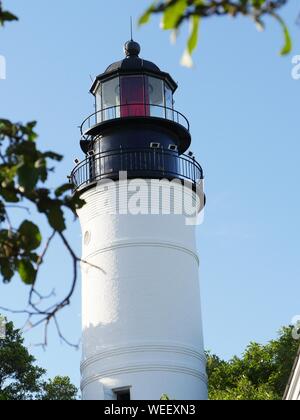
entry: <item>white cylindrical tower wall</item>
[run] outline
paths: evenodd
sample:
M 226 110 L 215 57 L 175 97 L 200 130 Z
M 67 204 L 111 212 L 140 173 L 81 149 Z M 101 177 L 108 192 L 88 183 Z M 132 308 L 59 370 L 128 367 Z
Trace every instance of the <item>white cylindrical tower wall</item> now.
M 207 381 L 202 329 L 199 277 L 199 260 L 196 248 L 195 226 L 187 226 L 185 215 L 145 214 L 141 215 L 119 214 L 115 207 L 115 188 L 101 185 L 86 191 L 81 197 L 87 202 L 79 212 L 83 239 L 83 259 L 90 264 L 82 264 L 83 333 L 82 386 L 83 400 L 111 400 L 116 398 L 115 390 L 130 389 L 131 400 L 159 400 L 163 393 L 176 400 L 196 400 L 207 399 Z M 184 195 L 195 200 L 196 194 L 190 189 L 177 185 L 178 189 L 184 190 Z M 165 204 L 157 197 L 156 206 L 152 198 L 151 205 L 162 210 Z M 127 183 L 115 182 L 121 192 L 127 190 Z M 151 181 L 144 181 L 148 186 Z

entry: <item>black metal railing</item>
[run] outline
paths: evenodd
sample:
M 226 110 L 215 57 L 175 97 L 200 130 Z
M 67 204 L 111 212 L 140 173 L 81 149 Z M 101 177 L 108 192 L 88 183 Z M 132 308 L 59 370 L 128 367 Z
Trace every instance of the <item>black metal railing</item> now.
M 118 105 L 102 109 L 92 114 L 84 120 L 80 128 L 82 135 L 85 135 L 91 128 L 100 123 L 111 120 L 129 117 L 150 117 L 166 119 L 177 123 L 181 125 L 189 131 L 190 129 L 190 125 L 188 119 L 181 113 L 171 108 L 159 105 L 139 103 Z
M 186 155 L 178 155 L 176 151 L 165 150 L 161 148 L 157 149 L 121 149 L 97 154 L 88 157 L 76 166 L 72 172 L 70 179 L 76 191 L 87 187 L 103 179 L 108 179 L 117 180 L 121 171 L 126 171 L 129 178 L 145 178 L 164 179 L 162 178 L 188 180 L 195 184 L 200 182 L 203 178 L 203 171 L 199 163 L 193 158 Z

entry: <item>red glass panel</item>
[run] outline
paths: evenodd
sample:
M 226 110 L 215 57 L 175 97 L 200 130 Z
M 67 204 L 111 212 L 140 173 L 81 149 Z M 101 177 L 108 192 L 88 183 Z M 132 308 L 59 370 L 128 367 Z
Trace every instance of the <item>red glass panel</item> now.
M 149 103 L 148 90 L 146 85 L 145 87 L 145 81 L 148 79 L 141 76 L 129 76 L 127 77 L 121 77 L 121 117 L 136 116 L 146 116 L 150 115 L 150 112 L 148 104 Z

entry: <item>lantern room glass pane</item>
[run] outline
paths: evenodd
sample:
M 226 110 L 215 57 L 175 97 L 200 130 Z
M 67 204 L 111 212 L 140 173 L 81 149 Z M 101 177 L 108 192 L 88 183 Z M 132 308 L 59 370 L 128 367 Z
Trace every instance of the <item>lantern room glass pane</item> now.
M 156 117 L 160 117 L 165 118 L 164 99 L 164 84 L 163 80 L 153 77 L 148 77 L 147 80 L 148 81 L 147 85 L 149 98 L 150 110 L 150 115 Z
M 102 84 L 102 111 L 103 109 L 102 115 L 103 121 L 120 117 L 120 88 L 119 77 L 107 81 Z
M 121 117 L 138 116 L 144 116 L 149 115 L 148 105 L 148 98 L 145 93 L 145 89 L 144 76 L 122 76 L 121 79 Z
M 96 110 L 97 114 L 96 115 L 96 123 L 98 123 L 102 122 L 102 112 L 98 112 L 102 110 L 102 85 L 100 84 L 96 92 Z
M 165 84 L 165 98 L 166 114 L 166 118 L 172 120 L 174 120 L 173 103 L 173 93 L 168 84 L 166 82 Z

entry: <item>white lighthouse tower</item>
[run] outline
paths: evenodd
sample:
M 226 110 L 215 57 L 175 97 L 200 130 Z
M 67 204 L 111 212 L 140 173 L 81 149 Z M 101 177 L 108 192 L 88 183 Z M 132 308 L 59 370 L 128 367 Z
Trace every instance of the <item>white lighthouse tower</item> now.
M 196 248 L 194 219 L 188 218 L 197 203 L 197 212 L 205 206 L 202 189 L 203 172 L 192 153 L 186 154 L 191 144 L 188 120 L 174 108 L 173 95 L 178 86 L 169 74 L 161 71 L 156 65 L 139 57 L 141 47 L 135 41 L 125 43 L 126 58 L 112 65 L 94 81 L 91 92 L 95 97 L 96 112 L 83 123 L 81 145 L 85 158 L 72 172 L 73 183 L 86 203 L 79 213 L 83 239 L 83 255 L 82 276 L 83 354 L 81 367 L 83 400 L 159 400 L 164 393 L 176 400 L 207 400 L 207 381 L 202 329 L 199 276 L 199 259 Z

